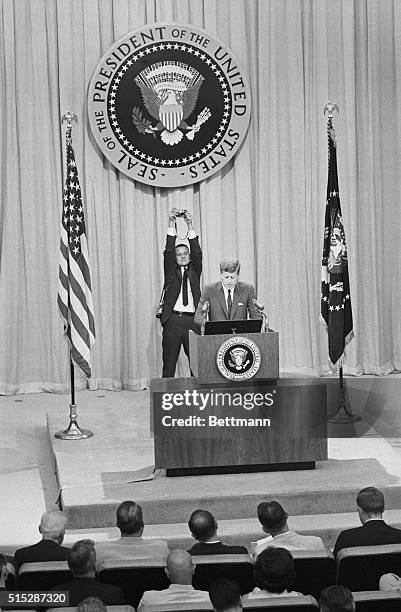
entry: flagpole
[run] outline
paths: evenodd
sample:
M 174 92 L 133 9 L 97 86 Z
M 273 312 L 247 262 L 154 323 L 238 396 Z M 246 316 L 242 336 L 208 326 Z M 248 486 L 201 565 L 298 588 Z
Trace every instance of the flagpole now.
M 69 416 L 70 420 L 68 427 L 64 430 L 61 430 L 55 433 L 55 438 L 66 440 L 75 440 L 86 439 L 94 436 L 93 432 L 87 429 L 81 429 L 78 424 L 77 419 L 77 406 L 75 402 L 75 377 L 73 360 L 71 354 L 71 348 L 69 351 L 70 373 L 70 392 L 71 402 L 69 406 L 70 410 Z M 77 121 L 77 116 L 68 110 L 62 117 L 62 122 L 67 121 L 66 141 L 71 141 L 72 121 Z
M 347 407 L 343 371 L 342 360 L 344 357 L 344 352 L 338 362 L 340 364 L 338 369 L 339 379 L 338 400 L 337 411 L 327 419 L 329 423 L 341 424 L 354 423 L 360 421 L 361 417 L 352 413 L 351 409 Z M 328 101 L 324 108 L 324 114 L 328 113 L 328 133 L 333 129 L 333 112 L 335 111 L 339 112 L 338 104 Z M 327 195 L 340 197 L 338 195 L 338 184 L 335 192 L 329 194 Z M 337 181 L 337 165 L 335 165 L 336 183 Z M 329 156 L 329 177 L 330 175 L 330 154 Z M 336 310 L 340 309 L 337 305 Z M 352 332 L 352 325 L 351 327 L 351 334 Z

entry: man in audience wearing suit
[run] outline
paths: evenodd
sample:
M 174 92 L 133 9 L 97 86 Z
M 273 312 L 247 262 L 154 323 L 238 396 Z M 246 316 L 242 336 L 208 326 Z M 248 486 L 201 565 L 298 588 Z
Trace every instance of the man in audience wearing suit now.
M 98 583 L 95 577 L 96 561 L 96 554 L 93 540 L 81 540 L 76 542 L 69 551 L 67 560 L 73 579 L 66 583 L 59 585 L 50 590 L 63 591 L 69 591 L 69 606 L 77 606 L 80 602 L 89 597 L 98 597 L 106 605 L 118 605 L 125 604 L 125 599 L 122 591 L 119 587 L 112 585 Z
M 184 550 L 176 549 L 169 553 L 167 560 L 167 565 L 166 572 L 171 582 L 170 586 L 166 589 L 158 591 L 157 590 L 145 591 L 138 607 L 138 612 L 147 612 L 149 606 L 164 604 L 169 604 L 202 602 L 210 604 L 209 595 L 207 591 L 197 590 L 192 587 L 192 579 L 195 568 L 190 554 Z
M 54 561 L 63 561 L 67 560 L 68 548 L 61 546 L 64 538 L 66 517 L 62 512 L 55 510 L 54 511 L 46 512 L 42 515 L 39 530 L 42 536 L 42 540 L 35 544 L 27 547 L 21 548 L 16 551 L 14 557 L 18 569 L 23 564 L 29 562 Z
M 359 492 L 356 499 L 358 513 L 362 526 L 345 530 L 338 537 L 333 550 L 335 557 L 342 548 L 361 546 L 380 545 L 401 543 L 401 530 L 392 527 L 386 524 L 382 518 L 384 510 L 384 496 L 382 492 L 374 487 L 366 487 Z
M 109 559 L 127 560 L 148 560 L 165 562 L 169 551 L 168 546 L 166 541 L 157 539 L 143 539 L 144 523 L 142 509 L 140 505 L 133 501 L 127 500 L 120 504 L 116 512 L 117 526 L 120 530 L 121 536 L 118 540 L 114 541 L 100 542 L 95 544 L 96 549 L 98 565 L 101 565 L 102 561 Z
M 255 558 L 266 548 L 270 546 L 277 546 L 285 548 L 288 550 L 321 550 L 325 548 L 322 540 L 320 537 L 308 535 L 301 535 L 289 529 L 287 520 L 289 515 L 277 501 L 261 502 L 257 507 L 258 519 L 262 526 L 263 530 L 267 535 L 265 538 L 259 540 L 252 545 L 253 551 L 253 555 Z
M 220 579 L 212 584 L 209 590 L 209 596 L 215 612 L 241 612 L 242 610 L 241 594 L 237 583 L 231 580 L 225 579 Z
M 174 377 L 181 345 L 189 358 L 189 329 L 198 332 L 199 328 L 194 322 L 194 315 L 200 296 L 200 278 L 202 270 L 202 252 L 193 226 L 191 213 L 186 210 L 183 218 L 187 222 L 189 247 L 185 244 L 177 244 L 176 240 L 175 221 L 179 211 L 173 207 L 170 214 L 164 253 L 164 283 L 160 319 L 163 329 L 162 344 L 163 368 L 162 377 Z
M 195 315 L 195 323 L 201 325 L 207 313 L 209 321 L 248 319 L 261 319 L 262 316 L 259 309 L 255 306 L 256 298 L 256 294 L 253 285 L 239 281 L 240 263 L 238 259 L 234 257 L 227 257 L 222 260 L 220 264 L 220 281 L 204 287 Z
M 188 524 L 192 536 L 197 541 L 188 552 L 192 555 L 219 554 L 248 554 L 247 550 L 244 546 L 226 545 L 221 542 L 217 536 L 218 525 L 214 517 L 209 511 L 203 510 L 195 510 L 191 515 Z

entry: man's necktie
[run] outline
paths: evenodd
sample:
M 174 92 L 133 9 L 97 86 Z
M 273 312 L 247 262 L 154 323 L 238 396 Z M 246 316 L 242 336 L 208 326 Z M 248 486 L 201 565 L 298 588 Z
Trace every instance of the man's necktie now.
M 228 288 L 228 292 L 227 305 L 228 315 L 229 319 L 231 318 L 232 302 L 231 294 L 231 290 L 229 289 Z
M 182 295 L 183 305 L 186 306 L 188 305 L 188 285 L 187 280 L 188 282 L 188 276 L 186 267 L 185 267 L 183 272 L 182 283 Z

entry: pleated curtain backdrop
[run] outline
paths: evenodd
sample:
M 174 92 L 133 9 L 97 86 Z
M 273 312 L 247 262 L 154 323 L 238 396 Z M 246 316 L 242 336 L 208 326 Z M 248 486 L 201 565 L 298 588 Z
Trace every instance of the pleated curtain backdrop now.
M 0 7 L 0 149 L 1 161 L 0 184 L 0 394 L 67 390 L 69 384 L 67 348 L 57 307 L 59 228 L 62 205 L 65 127 L 60 118 L 69 109 L 79 117 L 73 128 L 73 141 L 85 206 L 91 265 L 97 337 L 94 353 L 90 389 L 141 389 L 161 373 L 161 330 L 155 314 L 162 285 L 162 258 L 169 211 L 172 207 L 191 209 L 204 253 L 203 285 L 217 279 L 220 257 L 234 253 L 241 259 L 241 278 L 256 284 L 258 299 L 268 307 L 270 326 L 280 333 L 280 367 L 283 372 L 318 375 L 327 373 L 327 336 L 320 319 L 320 281 L 327 171 L 327 136 L 323 108 L 328 99 L 337 103 L 341 113 L 335 116 L 340 193 L 348 248 L 355 337 L 348 349 L 343 371 L 352 374 L 385 374 L 401 369 L 400 262 L 401 207 L 400 201 L 401 0 L 2 0 Z M 196 185 L 174 189 L 151 188 L 120 174 L 101 154 L 91 134 L 87 117 L 86 98 L 89 81 L 98 61 L 112 43 L 127 32 L 156 21 L 176 21 L 205 29 L 229 46 L 248 75 L 252 93 L 252 118 L 247 138 L 236 157 L 222 171 Z M 189 373 L 185 361 L 180 360 L 178 374 Z M 78 387 L 87 384 L 77 371 Z

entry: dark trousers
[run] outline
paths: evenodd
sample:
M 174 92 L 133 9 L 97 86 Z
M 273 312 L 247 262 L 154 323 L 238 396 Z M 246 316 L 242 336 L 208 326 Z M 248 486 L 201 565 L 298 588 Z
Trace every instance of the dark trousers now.
M 173 312 L 163 327 L 162 344 L 163 365 L 162 378 L 174 377 L 177 362 L 181 347 L 182 345 L 188 358 L 189 358 L 189 337 L 188 333 L 190 329 L 198 333 L 200 328 L 194 323 L 194 315 L 178 315 Z

